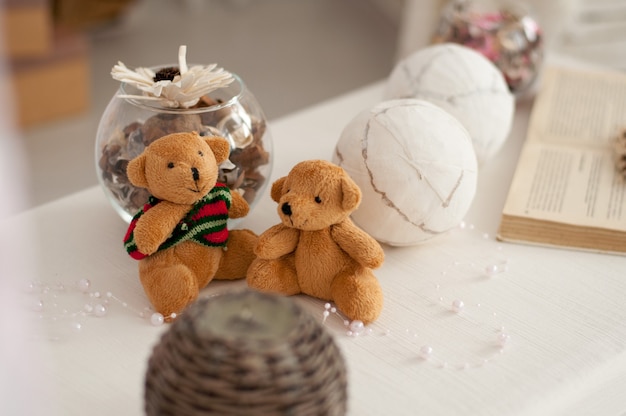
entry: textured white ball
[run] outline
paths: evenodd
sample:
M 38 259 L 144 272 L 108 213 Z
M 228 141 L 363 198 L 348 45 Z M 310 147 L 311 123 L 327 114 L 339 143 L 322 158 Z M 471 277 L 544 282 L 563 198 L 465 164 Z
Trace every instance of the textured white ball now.
M 470 136 L 460 122 L 442 109 L 426 101 L 414 99 L 400 99 L 385 101 L 357 115 L 344 129 L 337 143 L 332 161 L 343 168 L 362 190 L 362 201 L 359 207 L 352 215 L 354 222 L 378 241 L 397 246 L 415 245 L 447 231 L 456 226 L 461 222 L 470 206 L 476 191 L 477 173 L 477 163 Z
M 467 47 L 450 43 L 430 46 L 413 53 L 396 65 L 387 80 L 385 95 L 385 99 L 405 98 L 416 98 L 428 101 L 446 110 L 463 124 L 471 136 L 479 164 L 484 163 L 500 149 L 510 133 L 515 105 L 514 97 L 510 92 L 501 71 L 491 62 L 479 53 Z

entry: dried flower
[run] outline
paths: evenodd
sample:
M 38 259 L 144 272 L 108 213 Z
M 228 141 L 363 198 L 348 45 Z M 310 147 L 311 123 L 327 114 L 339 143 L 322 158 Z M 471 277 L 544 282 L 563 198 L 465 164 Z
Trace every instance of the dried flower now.
M 196 104 L 201 97 L 216 89 L 228 86 L 233 80 L 232 74 L 214 64 L 206 66 L 193 66 L 189 69 L 186 62 L 186 46 L 181 44 L 178 55 L 179 67 L 164 68 L 156 73 L 149 68 L 140 67 L 132 71 L 120 62 L 112 68 L 111 74 L 114 79 L 130 84 L 143 91 L 144 95 L 120 95 L 121 97 L 148 100 L 155 100 L 160 101 L 162 105 L 172 108 L 187 108 Z

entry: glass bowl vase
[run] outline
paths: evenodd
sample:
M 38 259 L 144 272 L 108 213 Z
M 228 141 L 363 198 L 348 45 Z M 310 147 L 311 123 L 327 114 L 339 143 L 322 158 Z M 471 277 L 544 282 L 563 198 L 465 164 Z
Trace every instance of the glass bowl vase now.
M 217 89 L 202 97 L 197 105 L 190 108 L 170 108 L 160 105 L 159 101 L 136 98 L 142 94 L 136 87 L 123 82 L 103 113 L 97 130 L 95 151 L 96 167 L 99 182 L 114 209 L 126 222 L 130 222 L 135 213 L 147 202 L 149 195 L 147 189 L 136 187 L 129 182 L 126 172 L 128 162 L 143 152 L 146 146 L 162 136 L 173 133 L 195 131 L 202 135 L 220 136 L 226 138 L 231 146 L 229 161 L 221 164 L 218 180 L 243 195 L 252 210 L 265 188 L 272 169 L 272 139 L 261 106 L 239 77 L 233 73 L 233 82 L 226 87 Z M 238 221 L 231 221 L 232 226 Z
M 520 96 L 530 89 L 537 78 L 543 62 L 543 31 L 530 11 L 530 7 L 523 2 L 503 0 L 450 0 L 444 8 L 433 40 L 437 43 L 453 42 L 470 48 L 480 53 L 492 62 L 502 73 L 512 93 Z

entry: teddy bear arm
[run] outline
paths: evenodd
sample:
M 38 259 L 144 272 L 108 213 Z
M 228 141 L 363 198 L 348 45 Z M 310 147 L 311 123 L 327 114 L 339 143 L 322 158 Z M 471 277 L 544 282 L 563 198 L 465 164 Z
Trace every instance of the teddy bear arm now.
M 249 212 L 249 205 L 240 193 L 234 190 L 231 194 L 231 205 L 229 211 L 229 218 L 240 218 L 246 216 Z
M 139 251 L 144 254 L 149 255 L 155 253 L 161 244 L 168 238 L 175 227 L 184 217 L 190 209 L 189 206 L 170 203 L 166 201 L 162 201 L 143 214 L 139 219 L 133 232 L 136 244 Z
M 334 240 L 350 257 L 363 266 L 374 269 L 380 267 L 384 260 L 384 251 L 378 242 L 368 234 L 356 226 L 349 219 L 344 222 L 334 225 L 331 230 L 331 234 Z
M 255 253 L 259 258 L 266 259 L 276 259 L 292 252 L 296 249 L 299 239 L 299 230 L 287 227 L 282 224 L 278 224 L 268 229 L 260 235 L 257 245 L 255 249 Z

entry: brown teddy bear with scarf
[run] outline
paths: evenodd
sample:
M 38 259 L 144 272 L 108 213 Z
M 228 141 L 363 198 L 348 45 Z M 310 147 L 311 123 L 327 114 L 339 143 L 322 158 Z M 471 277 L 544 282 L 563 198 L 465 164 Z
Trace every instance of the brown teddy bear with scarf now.
M 127 169 L 128 178 L 134 186 L 146 188 L 151 194 L 150 199 L 132 220 L 124 239 L 125 248 L 131 257 L 139 261 L 139 276 L 146 294 L 155 309 L 168 320 L 180 312 L 198 296 L 200 290 L 214 279 L 237 279 L 245 277 L 249 265 L 255 257 L 253 250 L 258 238 L 251 230 L 228 230 L 227 219 L 246 216 L 250 207 L 239 193 L 233 192 L 225 185 L 218 182 L 219 164 L 229 158 L 230 146 L 226 139 L 219 137 L 201 137 L 195 132 L 169 134 L 153 142 L 137 157 L 129 162 Z

